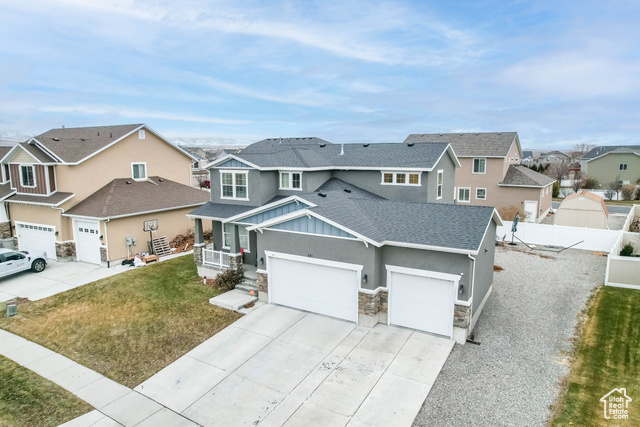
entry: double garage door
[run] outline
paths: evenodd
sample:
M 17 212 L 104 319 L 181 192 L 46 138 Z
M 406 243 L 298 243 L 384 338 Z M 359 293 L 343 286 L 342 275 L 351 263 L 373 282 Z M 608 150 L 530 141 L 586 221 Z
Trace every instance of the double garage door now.
M 362 266 L 344 263 L 280 254 L 268 253 L 269 283 L 269 294 L 270 302 L 355 322 L 358 320 L 358 295 Z M 389 291 L 388 310 L 388 323 L 451 337 L 453 332 L 453 314 L 458 276 L 439 273 L 388 266 L 388 287 Z

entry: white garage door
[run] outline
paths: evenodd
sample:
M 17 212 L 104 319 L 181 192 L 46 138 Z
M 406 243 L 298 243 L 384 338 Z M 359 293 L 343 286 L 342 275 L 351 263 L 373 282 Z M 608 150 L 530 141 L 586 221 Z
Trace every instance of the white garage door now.
M 55 233 L 55 228 L 51 226 L 39 224 L 32 224 L 16 223 L 18 239 L 18 245 L 20 250 L 40 250 L 45 251 L 49 259 L 56 260 L 56 249 L 55 244 L 56 240 Z
M 398 271 L 393 271 L 393 267 L 388 266 L 389 272 L 389 323 L 445 336 L 452 337 L 455 296 L 457 284 L 457 276 L 425 271 L 409 272 L 405 269 Z
M 81 221 L 79 220 L 75 222 L 76 250 L 76 256 L 77 260 L 95 264 L 100 264 L 101 260 L 100 255 L 99 222 L 87 221 Z
M 279 254 L 268 254 L 269 298 L 270 302 L 351 321 L 357 322 L 358 302 L 358 289 L 361 267 L 355 265 L 287 255 L 282 259 Z

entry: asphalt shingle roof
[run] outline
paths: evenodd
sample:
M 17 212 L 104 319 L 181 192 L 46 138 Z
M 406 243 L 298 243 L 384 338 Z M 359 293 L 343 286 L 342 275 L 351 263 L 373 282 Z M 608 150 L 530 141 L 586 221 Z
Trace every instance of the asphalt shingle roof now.
M 441 143 L 409 145 L 402 143 L 343 144 L 328 144 L 322 148 L 317 144 L 283 146 L 278 144 L 256 150 L 252 149 L 253 145 L 239 153 L 236 156 L 260 167 L 294 167 L 299 168 L 364 167 L 382 168 L 386 167 L 401 168 L 432 168 L 442 155 L 448 144 L 445 142 Z
M 209 199 L 211 193 L 159 177 L 154 176 L 145 181 L 136 181 L 127 178 L 115 179 L 68 210 L 66 214 L 98 218 L 104 218 L 128 215 L 134 215 L 138 213 L 172 209 L 176 208 L 200 205 L 206 203 Z
M 210 201 L 188 213 L 190 215 L 199 216 L 212 218 L 225 219 L 244 213 L 257 208 L 257 206 L 240 205 L 223 203 L 214 203 Z M 264 204 L 269 204 L 285 198 L 285 196 L 275 196 Z
M 35 137 L 38 141 L 55 155 L 65 162 L 73 163 L 81 160 L 112 143 L 143 125 L 141 124 L 130 124 L 128 125 L 122 125 L 91 127 L 67 128 L 52 129 Z
M 16 191 L 12 189 L 10 183 L 7 183 L 5 184 L 0 185 L 0 200 L 4 200 L 8 195 Z
M 522 186 L 546 186 L 554 182 L 554 179 L 545 175 L 539 173 L 523 165 L 510 165 L 501 184 L 505 185 Z
M 45 197 L 37 195 L 16 194 L 7 199 L 6 201 L 11 202 L 19 202 L 28 203 L 45 204 L 49 205 L 58 206 L 63 201 L 73 195 L 73 193 L 65 192 L 57 192 L 53 194 Z
M 457 157 L 505 156 L 507 156 L 510 148 L 517 136 L 517 132 L 482 132 L 480 133 L 460 133 L 412 134 L 407 137 L 404 142 L 423 143 L 445 142 L 450 143 Z
M 615 151 L 622 153 L 628 153 L 632 152 L 640 155 L 640 145 L 616 145 L 614 146 L 599 146 L 594 148 L 588 152 L 581 156 L 582 159 L 589 160 L 601 156 L 610 152 Z
M 265 153 L 286 150 L 292 148 L 298 147 L 302 148 L 307 147 L 317 147 L 322 144 L 331 145 L 332 143 L 316 137 L 301 137 L 297 138 L 269 138 L 256 142 L 241 150 L 242 153 Z
M 0 146 L 0 159 L 2 159 L 13 147 L 13 145 L 9 146 L 10 145 L 3 145 L 5 146 Z
M 37 146 L 25 142 L 18 144 L 23 148 L 32 155 L 38 160 L 43 163 L 55 163 L 56 161 L 51 157 L 39 148 Z

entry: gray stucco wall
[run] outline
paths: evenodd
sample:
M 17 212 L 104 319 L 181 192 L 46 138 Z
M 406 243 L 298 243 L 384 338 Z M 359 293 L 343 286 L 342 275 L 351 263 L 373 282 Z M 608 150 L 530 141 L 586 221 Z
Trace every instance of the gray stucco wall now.
M 295 255 L 355 264 L 363 266 L 362 274 L 368 276 L 367 284 L 360 284 L 364 289 L 374 289 L 381 285 L 376 264 L 376 253 L 378 249 L 371 245 L 367 249 L 363 242 L 319 236 L 315 236 L 269 230 L 264 230 L 263 234 L 258 234 L 257 240 L 258 250 L 258 258 L 265 257 L 264 250 Z
M 463 274 L 460 280 L 460 284 L 464 285 L 464 290 L 462 294 L 458 293 L 457 298 L 461 300 L 468 300 L 470 293 L 469 281 L 471 276 L 471 261 L 467 255 L 424 250 L 407 248 L 388 246 L 382 246 L 381 251 L 380 275 L 382 276 L 381 282 L 386 288 L 386 265 L 391 265 L 409 268 L 420 269 L 458 275 Z
M 428 199 L 428 185 L 425 183 L 427 172 L 422 173 L 421 180 L 421 186 L 389 185 L 382 185 L 382 175 L 380 171 L 352 171 L 333 171 L 332 176 L 371 192 L 391 200 L 418 201 L 426 202 Z
M 432 172 L 428 173 L 427 178 L 427 185 L 428 189 L 427 202 L 432 203 L 445 203 L 450 204 L 454 202 L 455 170 L 455 165 L 449 155 L 445 153 L 438 163 L 437 163 Z M 443 170 L 443 189 L 442 198 L 438 200 L 437 197 L 437 170 Z
M 474 312 L 482 301 L 493 282 L 493 269 L 495 258 L 495 245 L 496 225 L 494 221 L 491 221 L 477 256 L 475 256 L 476 260 L 476 265 L 474 291 L 472 306 Z

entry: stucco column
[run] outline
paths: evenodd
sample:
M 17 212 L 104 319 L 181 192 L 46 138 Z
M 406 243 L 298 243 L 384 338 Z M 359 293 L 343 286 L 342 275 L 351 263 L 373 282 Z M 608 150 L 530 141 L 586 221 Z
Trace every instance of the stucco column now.
M 200 246 L 204 244 L 203 228 L 202 224 L 202 220 L 196 217 L 195 222 L 195 231 L 194 229 L 195 237 L 195 241 L 194 245 L 200 245 Z

